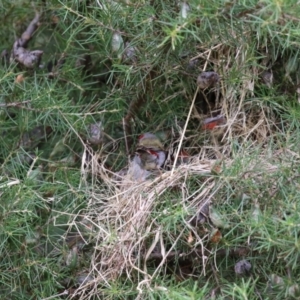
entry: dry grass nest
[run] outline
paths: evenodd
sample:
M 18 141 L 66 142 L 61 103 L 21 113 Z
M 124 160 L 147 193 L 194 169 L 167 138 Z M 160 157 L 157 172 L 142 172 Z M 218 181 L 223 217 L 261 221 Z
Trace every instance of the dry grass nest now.
M 176 198 L 167 200 L 175 206 L 180 206 L 186 213 L 198 210 L 207 202 L 213 194 L 215 183 L 212 176 L 207 176 L 200 187 L 193 194 L 189 194 L 186 184 L 186 182 L 190 176 L 201 175 L 209 175 L 216 161 L 200 161 L 195 157 L 190 163 L 181 165 L 173 171 L 162 171 L 161 175 L 147 180 L 143 182 L 135 182 L 129 181 L 116 183 L 110 176 L 104 176 L 108 170 L 102 170 L 102 177 L 108 187 L 109 194 L 100 194 L 94 193 L 90 205 L 89 210 L 99 230 L 98 234 L 97 257 L 98 264 L 97 269 L 106 280 L 114 279 L 124 273 L 130 274 L 134 269 L 148 277 L 146 262 L 149 257 L 159 242 L 163 243 L 163 234 L 164 230 L 161 225 L 159 220 L 162 215 L 167 216 L 169 212 L 167 206 L 161 211 L 157 208 L 165 206 L 161 203 L 163 195 L 169 192 L 177 196 Z M 171 248 L 162 250 L 162 258 L 175 249 Z M 186 226 L 191 227 L 188 219 L 185 219 Z M 155 210 L 156 216 L 152 217 Z M 192 214 L 188 217 L 192 219 Z M 181 237 L 185 230 L 184 228 Z

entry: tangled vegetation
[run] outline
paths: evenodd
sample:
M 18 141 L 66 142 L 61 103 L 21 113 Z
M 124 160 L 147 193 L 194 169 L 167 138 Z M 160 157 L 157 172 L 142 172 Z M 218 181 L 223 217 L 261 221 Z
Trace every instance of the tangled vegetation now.
M 299 172 L 300 61 L 299 22 L 300 9 L 297 1 L 263 0 L 228 1 L 208 0 L 173 1 L 169 0 L 109 0 L 43 1 L 37 2 L 4 0 L 0 5 L 2 11 L 0 120 L 1 124 L 0 171 L 0 253 L 1 257 L 0 290 L 1 299 L 272 299 L 297 299 L 300 293 L 298 268 L 300 211 Z M 139 135 L 148 132 L 155 133 L 167 154 L 164 164 L 146 176 L 131 176 L 132 164 L 137 154 Z M 155 157 L 156 152 L 144 146 L 143 151 Z

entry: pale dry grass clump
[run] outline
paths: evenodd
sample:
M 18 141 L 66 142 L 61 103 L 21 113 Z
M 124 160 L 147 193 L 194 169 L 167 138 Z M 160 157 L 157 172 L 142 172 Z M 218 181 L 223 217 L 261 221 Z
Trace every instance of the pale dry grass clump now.
M 94 270 L 99 276 L 100 281 L 107 282 L 125 274 L 131 279 L 134 269 L 139 275 L 134 276 L 144 276 L 147 280 L 151 278 L 147 271 L 147 260 L 159 243 L 161 252 L 162 262 L 153 273 L 159 273 L 168 255 L 174 248 L 178 239 L 183 238 L 182 234 L 175 239 L 174 244 L 166 250 L 162 236 L 164 230 L 159 223 L 159 215 L 168 215 L 168 207 L 159 212 L 157 208 L 160 204 L 161 196 L 168 191 L 176 190 L 181 194 L 181 198 L 171 199 L 189 217 L 184 221 L 187 228 L 191 227 L 188 220 L 194 217 L 190 212 L 197 213 L 206 202 L 213 196 L 215 183 L 211 172 L 217 161 L 201 161 L 195 157 L 190 163 L 180 165 L 173 171 L 162 171 L 160 175 L 155 178 L 151 178 L 141 182 L 136 181 L 116 182 L 112 176 L 107 176 L 107 170 L 102 169 L 102 176 L 108 189 L 106 194 L 98 194 L 94 192 L 91 196 L 88 209 L 89 213 L 87 217 L 92 219 L 97 229 L 97 243 L 94 260 Z M 187 180 L 194 176 L 203 176 L 204 181 L 191 195 L 187 188 Z M 157 218 L 153 218 L 152 211 L 157 211 Z M 198 237 L 201 245 L 203 237 Z

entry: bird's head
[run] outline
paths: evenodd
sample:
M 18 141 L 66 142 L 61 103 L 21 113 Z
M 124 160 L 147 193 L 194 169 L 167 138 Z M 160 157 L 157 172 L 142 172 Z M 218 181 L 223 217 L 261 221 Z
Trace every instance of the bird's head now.
M 159 138 L 155 135 L 147 132 L 143 134 L 138 137 L 138 147 L 147 148 L 145 149 L 150 149 L 158 151 L 159 150 L 163 150 L 163 146 Z

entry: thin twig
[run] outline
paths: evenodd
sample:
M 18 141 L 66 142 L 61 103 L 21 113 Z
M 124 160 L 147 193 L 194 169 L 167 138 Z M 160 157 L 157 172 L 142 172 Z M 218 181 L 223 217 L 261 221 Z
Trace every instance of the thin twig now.
M 129 158 L 130 152 L 129 153 L 128 139 L 126 127 L 125 118 L 122 118 L 122 122 L 124 134 L 125 145 L 126 149 L 126 153 Z
M 20 42 L 19 41 L 20 46 L 25 48 L 32 37 L 37 28 L 38 28 L 41 15 L 39 12 L 36 12 L 35 16 L 26 29 L 23 33 L 21 37 Z
M 188 124 L 191 116 L 196 98 L 199 91 L 199 87 L 198 85 L 196 92 L 195 92 L 193 100 L 191 105 L 190 108 L 185 124 L 183 130 L 178 147 L 174 161 L 171 172 L 170 176 L 173 176 L 174 171 L 176 167 L 179 154 L 180 153 L 183 140 L 187 127 Z
M 27 101 L 20 102 L 4 103 L 0 103 L 0 107 L 22 107 L 23 103 L 24 104 L 30 103 L 30 100 L 25 100 Z

